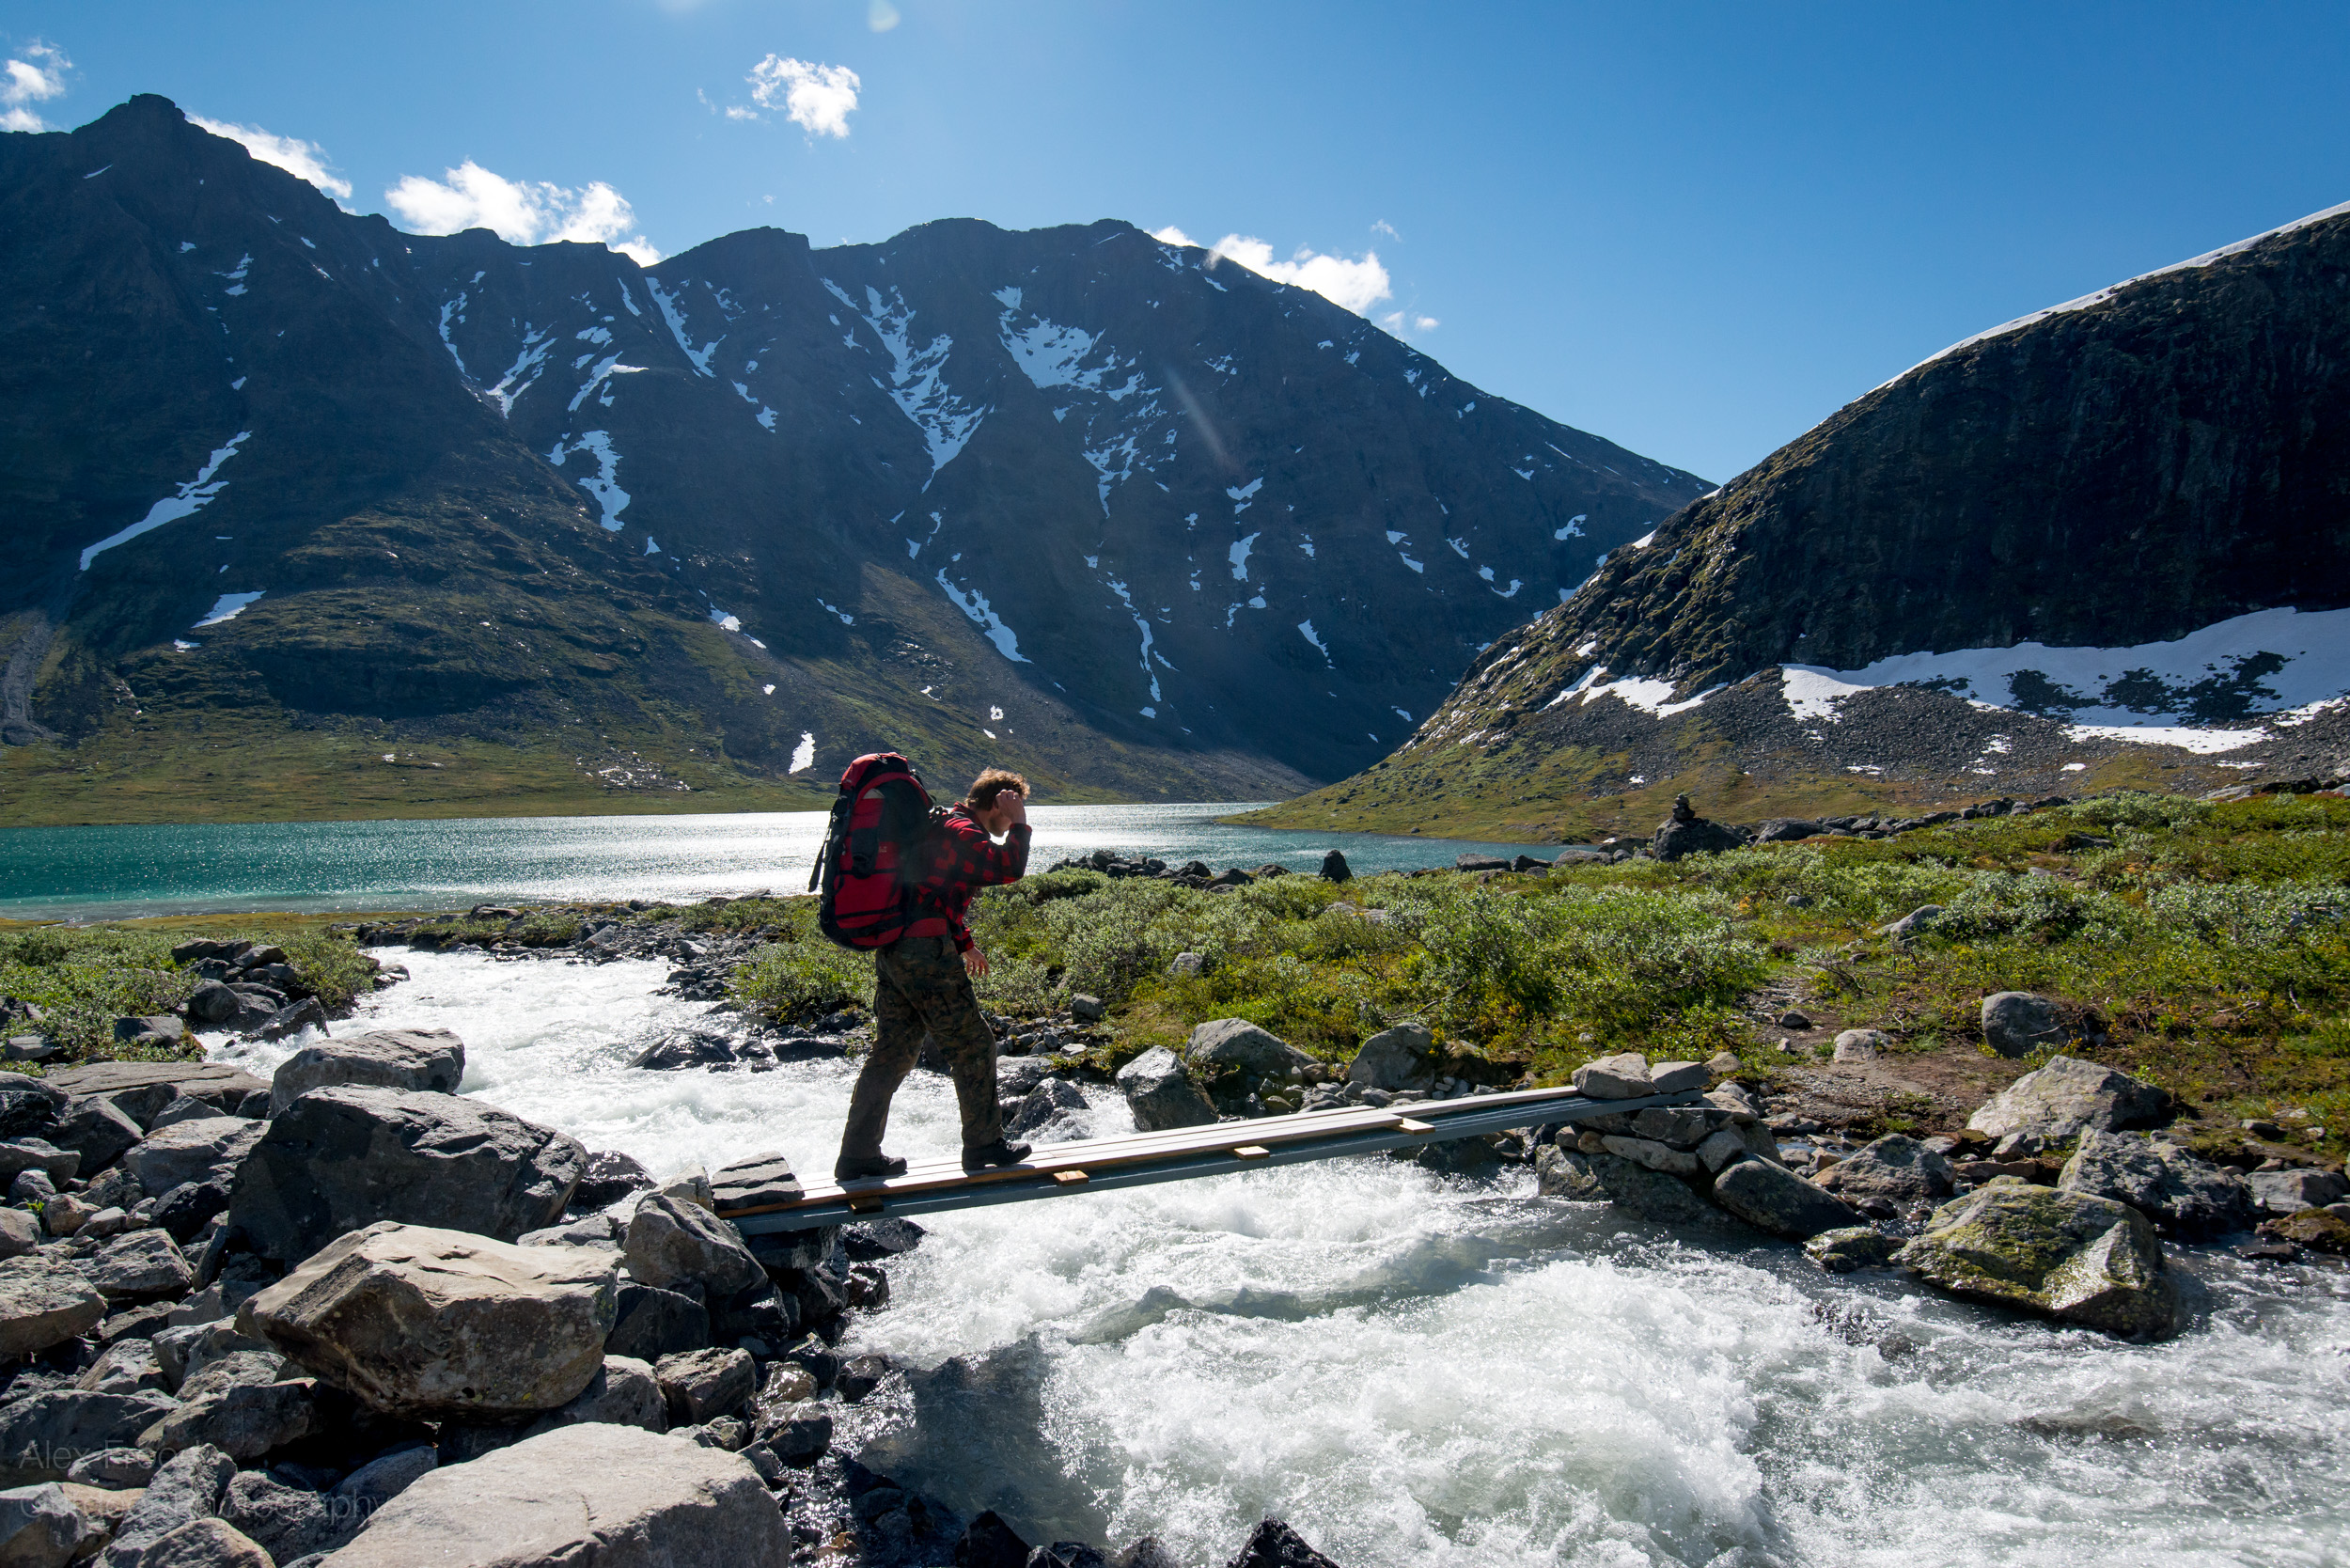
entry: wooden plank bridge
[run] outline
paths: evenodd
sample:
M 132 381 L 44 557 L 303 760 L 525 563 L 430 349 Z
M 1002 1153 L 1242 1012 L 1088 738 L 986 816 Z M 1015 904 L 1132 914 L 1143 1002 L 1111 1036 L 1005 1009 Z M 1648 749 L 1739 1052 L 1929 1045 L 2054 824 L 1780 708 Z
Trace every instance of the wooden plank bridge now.
M 886 1215 L 909 1215 L 1062 1197 L 1115 1188 L 1200 1178 L 1267 1167 L 1396 1151 L 1511 1129 L 1572 1122 L 1605 1114 L 1701 1103 L 1698 1090 L 1619 1100 L 1594 1099 L 1564 1088 L 1405 1103 L 1386 1109 L 1354 1106 L 1043 1146 L 1019 1165 L 966 1172 L 956 1158 L 912 1163 L 903 1176 L 816 1184 L 752 1194 L 720 1194 L 718 1213 L 747 1235 L 787 1232 Z

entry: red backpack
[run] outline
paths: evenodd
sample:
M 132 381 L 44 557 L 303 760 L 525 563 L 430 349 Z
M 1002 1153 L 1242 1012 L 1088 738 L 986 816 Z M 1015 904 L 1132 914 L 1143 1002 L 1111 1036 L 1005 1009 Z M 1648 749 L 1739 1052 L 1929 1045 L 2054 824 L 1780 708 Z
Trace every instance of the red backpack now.
M 895 944 L 922 914 L 915 883 L 923 872 L 929 842 L 947 812 L 936 808 L 907 760 L 893 752 L 860 756 L 846 769 L 831 809 L 826 838 L 810 877 L 809 890 L 821 890 L 819 924 L 824 935 L 844 949 L 873 949 Z

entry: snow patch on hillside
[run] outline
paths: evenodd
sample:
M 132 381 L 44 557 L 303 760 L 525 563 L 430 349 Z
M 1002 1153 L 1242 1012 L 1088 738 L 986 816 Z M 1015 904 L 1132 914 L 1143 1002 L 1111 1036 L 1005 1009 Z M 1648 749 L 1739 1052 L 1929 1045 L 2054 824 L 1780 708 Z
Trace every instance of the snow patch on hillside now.
M 607 431 L 592 431 L 568 441 L 559 439 L 548 457 L 551 464 L 561 470 L 570 456 L 586 452 L 598 463 L 596 475 L 573 480 L 595 499 L 600 507 L 602 526 L 608 531 L 618 532 L 623 527 L 619 514 L 630 505 L 630 494 L 617 485 L 616 477 L 619 455 L 614 450 Z
M 221 447 L 214 449 L 195 478 L 178 485 L 173 494 L 156 502 L 141 520 L 82 550 L 78 569 L 86 572 L 97 555 L 176 520 L 194 514 L 214 498 L 228 482 L 213 476 L 253 433 L 249 430 L 236 434 Z
M 656 279 L 648 276 L 646 280 L 649 290 L 681 350 L 693 364 L 698 375 L 713 376 L 710 361 L 724 335 L 698 349 L 694 346 L 687 334 L 685 319 L 675 299 Z
M 1152 667 L 1153 632 L 1148 619 L 1136 608 L 1128 586 L 1122 581 L 1111 579 L 1106 584 L 1123 604 L 1136 625 L 1140 635 L 1141 665 L 1148 682 L 1151 698 L 1154 703 L 1162 699 L 1160 685 Z M 1146 710 L 1146 716 L 1156 716 Z
M 213 626 L 234 619 L 253 604 L 265 595 L 266 590 L 255 590 L 250 592 L 223 594 L 218 597 L 212 609 L 201 619 L 193 624 L 193 629 Z
M 1804 720 L 1834 720 L 1841 700 L 1860 691 L 1903 684 L 1948 691 L 1982 709 L 2025 711 L 2065 723 L 2076 739 L 2102 738 L 2176 745 L 2205 753 L 2233 749 L 2262 737 L 2262 729 L 2243 727 L 2247 719 L 2293 712 L 2350 692 L 2350 610 L 2304 612 L 2283 607 L 2231 618 L 2175 640 L 2119 648 L 2065 648 L 2028 642 L 2009 648 L 1897 654 L 1852 671 L 1790 665 L 1782 670 L 1782 689 L 1792 713 Z
M 946 570 L 942 568 L 934 579 L 951 602 L 980 628 L 983 635 L 987 636 L 1009 661 L 1019 663 L 1030 662 L 1018 652 L 1016 634 L 1005 624 L 993 609 L 985 596 L 975 589 L 960 589 L 949 580 Z
M 867 307 L 860 309 L 845 291 L 829 280 L 822 280 L 824 286 L 868 323 L 891 357 L 892 367 L 888 383 L 877 382 L 923 434 L 932 461 L 932 477 L 963 450 L 988 411 L 985 406 L 974 407 L 957 396 L 946 385 L 943 369 L 953 345 L 952 337 L 942 334 L 916 349 L 910 331 L 915 314 L 894 286 L 885 301 L 877 288 L 866 287 Z

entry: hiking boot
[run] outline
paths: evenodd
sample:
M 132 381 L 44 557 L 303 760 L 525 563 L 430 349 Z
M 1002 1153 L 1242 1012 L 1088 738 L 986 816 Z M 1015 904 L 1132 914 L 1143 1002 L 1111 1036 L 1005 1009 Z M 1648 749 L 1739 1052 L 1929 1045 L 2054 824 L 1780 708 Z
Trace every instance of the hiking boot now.
M 906 1159 L 883 1155 L 843 1158 L 837 1161 L 835 1170 L 836 1180 L 840 1181 L 894 1177 L 903 1175 L 908 1168 Z
M 961 1161 L 965 1171 L 977 1171 L 992 1166 L 1015 1165 L 1026 1159 L 1031 1151 L 1030 1146 L 1000 1137 L 992 1144 L 977 1147 L 965 1147 Z

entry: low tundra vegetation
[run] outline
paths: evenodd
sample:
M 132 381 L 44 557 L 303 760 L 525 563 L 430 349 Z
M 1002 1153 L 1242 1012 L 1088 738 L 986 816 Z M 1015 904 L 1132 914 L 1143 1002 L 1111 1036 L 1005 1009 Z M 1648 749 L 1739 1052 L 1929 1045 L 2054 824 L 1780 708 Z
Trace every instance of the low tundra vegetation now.
M 1085 992 L 1107 1001 L 1120 1040 L 1104 1067 L 1217 1016 L 1244 1016 L 1322 1058 L 1342 1061 L 1368 1035 L 1402 1019 L 1421 1020 L 1450 1043 L 1528 1060 L 1535 1081 L 1557 1081 L 1591 1056 L 1622 1049 L 1696 1059 L 1728 1048 L 1765 1074 L 1784 1059 L 1751 999 L 1767 983 L 1854 1026 L 1884 1028 L 1902 1051 L 1981 1050 L 1981 999 L 1998 990 L 2036 990 L 2064 1004 L 2071 1050 L 2151 1078 L 2216 1117 L 2289 1115 L 2338 1152 L 2350 1101 L 2350 803 L 2335 797 L 2266 797 L 2223 805 L 2153 795 L 2116 795 L 2017 818 L 1960 822 L 1884 840 L 1841 839 L 1753 848 L 1666 865 L 1641 860 L 1527 875 L 1380 875 L 1339 886 L 1294 874 L 1216 894 L 1087 871 L 1053 872 L 981 895 L 974 929 L 994 964 L 979 992 L 992 1008 L 1027 1016 Z M 787 1012 L 869 996 L 869 962 L 822 941 L 806 901 L 784 905 L 778 940 L 737 978 L 740 995 Z M 1930 903 L 1941 909 L 1903 940 L 1880 929 Z

